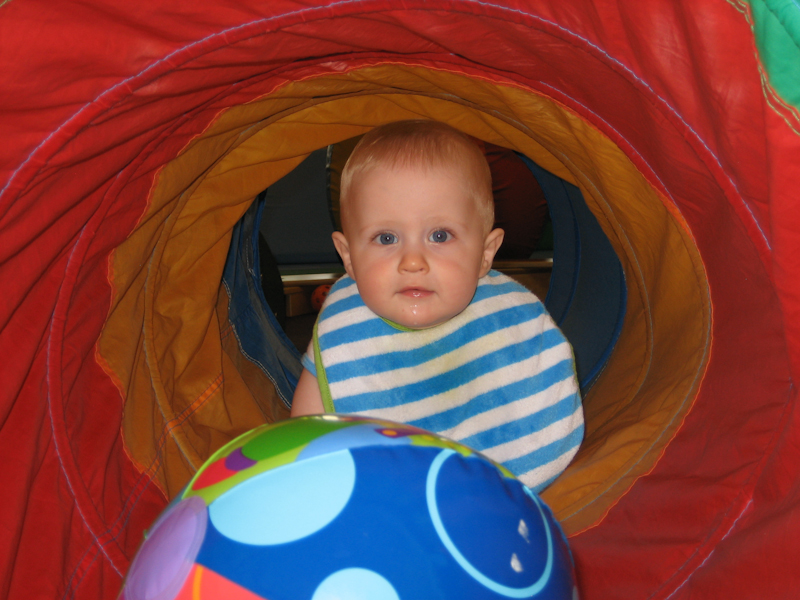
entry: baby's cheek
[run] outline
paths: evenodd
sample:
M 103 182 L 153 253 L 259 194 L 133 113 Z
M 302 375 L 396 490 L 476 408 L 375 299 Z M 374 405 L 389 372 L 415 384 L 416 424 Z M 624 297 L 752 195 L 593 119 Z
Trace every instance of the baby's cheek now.
M 452 294 L 452 302 L 455 304 L 460 304 L 464 309 L 469 304 L 474 296 L 477 286 L 478 281 L 476 275 L 462 277 L 459 281 L 454 281 L 450 287 Z
M 359 287 L 359 292 L 364 303 L 371 311 L 381 316 L 385 316 L 384 314 L 389 307 L 389 303 L 391 298 L 391 294 L 389 290 L 389 286 L 381 286 L 378 282 L 374 281 Z

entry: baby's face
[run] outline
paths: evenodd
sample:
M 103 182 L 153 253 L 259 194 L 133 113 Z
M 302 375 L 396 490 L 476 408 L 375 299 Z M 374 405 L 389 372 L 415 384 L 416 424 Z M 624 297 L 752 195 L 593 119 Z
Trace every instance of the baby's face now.
M 461 172 L 446 168 L 426 171 L 415 168 L 388 168 L 378 167 L 362 175 L 349 200 L 345 236 L 335 234 L 334 239 L 349 275 L 356 281 L 361 296 L 367 306 L 381 317 L 412 329 L 428 328 L 446 321 L 463 311 L 472 299 L 479 279 L 489 271 L 496 248 L 486 249 L 486 230 L 477 203 L 468 192 Z

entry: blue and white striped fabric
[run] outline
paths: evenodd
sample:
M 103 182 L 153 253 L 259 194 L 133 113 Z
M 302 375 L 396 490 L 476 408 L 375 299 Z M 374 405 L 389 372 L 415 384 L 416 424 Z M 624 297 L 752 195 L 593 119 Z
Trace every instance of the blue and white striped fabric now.
M 474 299 L 464 311 L 449 321 L 425 330 L 401 330 L 374 314 L 361 300 L 355 282 L 346 275 L 332 287 L 318 319 L 316 336 L 302 364 L 317 376 L 313 344 L 317 344 L 334 409 L 339 413 L 351 413 L 403 422 L 433 431 L 472 447 L 507 467 L 535 492 L 544 488 L 568 466 L 583 437 L 583 416 L 571 347 L 537 298 L 516 281 L 494 270 L 480 280 Z

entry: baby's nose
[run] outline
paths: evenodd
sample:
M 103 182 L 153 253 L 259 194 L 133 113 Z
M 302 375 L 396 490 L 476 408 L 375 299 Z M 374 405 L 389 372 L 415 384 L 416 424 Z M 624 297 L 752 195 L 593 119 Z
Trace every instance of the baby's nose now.
M 399 264 L 399 271 L 402 272 L 409 273 L 426 272 L 428 269 L 428 264 L 423 253 L 416 250 L 409 250 L 404 253 Z

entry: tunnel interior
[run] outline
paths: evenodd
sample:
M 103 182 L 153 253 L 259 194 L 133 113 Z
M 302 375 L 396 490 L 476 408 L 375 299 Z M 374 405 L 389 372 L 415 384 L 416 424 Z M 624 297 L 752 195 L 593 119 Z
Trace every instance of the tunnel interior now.
M 219 348 L 220 331 L 184 327 L 188 318 L 211 322 L 215 308 L 225 301 L 218 282 L 199 275 L 219 271 L 233 225 L 257 194 L 296 166 L 308 153 L 360 133 L 380 123 L 406 118 L 430 118 L 448 122 L 473 136 L 513 150 L 532 160 L 538 175 L 550 188 L 567 183 L 584 198 L 624 271 L 606 283 L 598 269 L 588 270 L 601 278 L 600 285 L 554 270 L 555 279 L 570 281 L 550 295 L 564 305 L 599 304 L 597 289 L 619 293 L 623 280 L 627 288 L 625 311 L 616 303 L 601 321 L 618 334 L 614 354 L 604 346 L 595 358 L 610 354 L 583 375 L 595 381 L 584 400 L 588 434 L 574 464 L 544 495 L 570 531 L 570 521 L 586 525 L 641 473 L 651 466 L 691 402 L 707 358 L 709 323 L 708 293 L 696 247 L 683 226 L 667 208 L 664 199 L 615 144 L 576 115 L 540 95 L 428 69 L 378 65 L 327 78 L 326 85 L 341 88 L 332 98 L 319 99 L 319 79 L 288 84 L 267 97 L 226 110 L 204 134 L 164 167 L 151 196 L 150 210 L 170 210 L 153 252 L 151 231 L 136 229 L 114 254 L 115 281 L 121 282 L 148 253 L 150 266 L 143 285 L 149 302 L 145 303 L 146 340 L 153 340 L 146 373 L 131 378 L 127 402 L 140 398 L 137 386 L 153 388 L 155 400 L 168 421 L 199 397 L 198 384 L 205 389 L 207 380 L 192 374 L 203 365 L 204 352 Z M 198 442 L 219 432 L 219 426 L 199 423 L 176 438 L 186 461 L 198 467 L 204 457 Z M 111 315 L 101 335 L 101 352 L 113 369 L 118 355 L 131 350 L 105 340 L 122 339 L 116 327 L 127 328 L 128 319 L 121 313 Z M 257 410 L 276 419 L 283 407 L 264 407 L 265 397 L 250 393 L 248 402 L 241 402 L 242 393 L 225 394 L 228 414 Z M 566 190 L 555 205 L 568 216 L 557 219 L 559 231 L 575 230 L 574 210 Z M 555 307 L 565 330 L 597 329 L 571 312 Z M 146 435 L 133 411 L 128 412 L 131 439 Z M 242 374 L 246 390 L 262 389 L 265 384 L 251 382 Z M 185 473 L 174 482 L 163 480 L 173 494 Z M 667 324 L 677 320 L 683 324 L 679 333 Z M 583 257 L 600 258 L 596 246 Z M 222 135 L 231 141 L 220 153 Z M 481 92 L 480 107 L 471 96 Z M 671 257 L 666 265 L 661 259 L 665 252 Z

